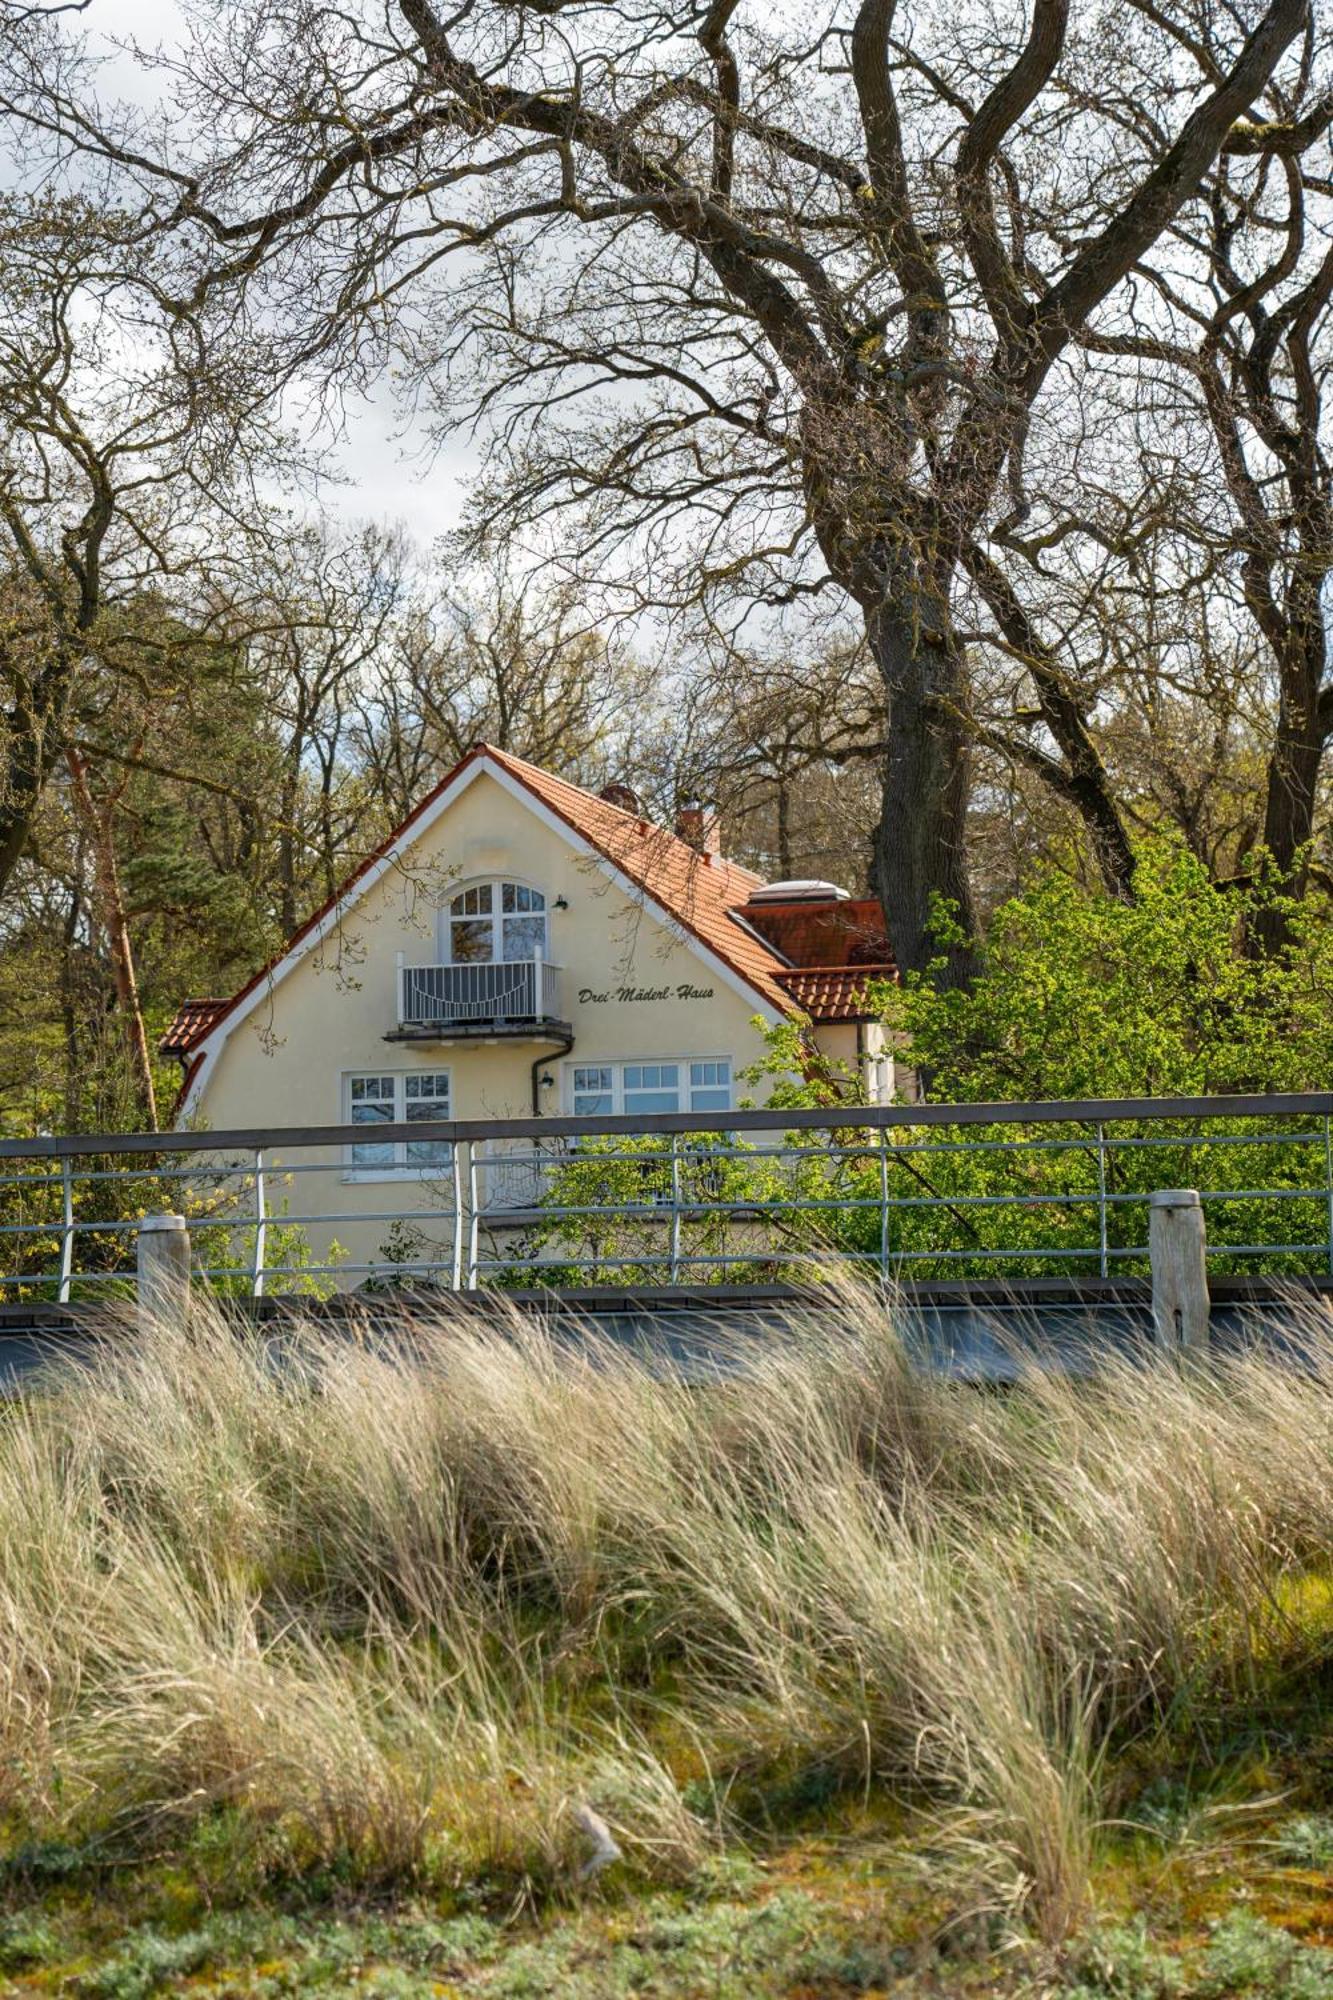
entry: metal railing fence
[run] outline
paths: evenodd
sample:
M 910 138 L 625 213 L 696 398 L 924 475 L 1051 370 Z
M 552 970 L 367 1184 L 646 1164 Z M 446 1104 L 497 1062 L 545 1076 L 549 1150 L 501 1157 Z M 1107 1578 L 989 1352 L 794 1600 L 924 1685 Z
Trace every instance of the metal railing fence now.
M 398 1019 L 403 1026 L 553 1020 L 560 1014 L 559 968 L 540 958 L 532 960 L 398 966 Z
M 1219 1272 L 1333 1275 L 1333 1094 L 759 1110 L 631 1117 L 430 1121 L 374 1127 L 399 1164 L 368 1168 L 353 1156 L 367 1128 L 348 1125 L 0 1140 L 0 1298 L 68 1300 L 132 1289 L 139 1220 L 164 1209 L 184 1214 L 197 1276 L 221 1290 L 250 1296 L 409 1280 L 459 1289 L 491 1284 L 767 1282 L 839 1263 L 894 1279 L 1146 1274 L 1148 1195 L 1165 1186 L 1198 1187 L 1207 1213 L 1209 1268 Z

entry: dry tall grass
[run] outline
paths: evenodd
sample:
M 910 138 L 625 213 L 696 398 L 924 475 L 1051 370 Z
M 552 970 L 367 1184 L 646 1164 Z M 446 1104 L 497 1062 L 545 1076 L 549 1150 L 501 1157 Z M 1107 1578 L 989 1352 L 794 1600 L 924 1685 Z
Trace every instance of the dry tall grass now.
M 31 1837 L 224 1843 L 234 1869 L 332 1864 L 362 1879 L 496 1879 L 530 1887 L 577 1883 L 589 1856 L 585 1808 L 606 1819 L 630 1866 L 656 1875 L 691 1872 L 762 1787 L 816 1766 L 856 1787 L 894 1787 L 933 1814 L 940 1851 L 1053 1938 L 1084 1914 L 1097 1823 L 1115 1808 L 1115 1754 L 1246 1702 L 1332 1645 L 1333 1346 L 1308 1376 L 1248 1358 L 1204 1374 L 1113 1364 L 1093 1383 L 1034 1375 L 1017 1394 L 987 1395 L 912 1372 L 882 1305 L 852 1296 L 705 1386 L 597 1341 L 561 1347 L 535 1321 L 414 1320 L 392 1346 L 307 1327 L 283 1336 L 281 1353 L 201 1312 L 191 1327 L 109 1336 L 92 1362 L 0 1416 L 0 1811 Z

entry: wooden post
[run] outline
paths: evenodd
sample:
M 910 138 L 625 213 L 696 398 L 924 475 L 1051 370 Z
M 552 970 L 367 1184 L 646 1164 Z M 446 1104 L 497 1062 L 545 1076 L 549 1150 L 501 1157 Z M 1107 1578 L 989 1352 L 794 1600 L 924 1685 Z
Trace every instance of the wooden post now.
M 1204 1353 L 1208 1346 L 1210 1305 L 1205 1257 L 1205 1220 L 1199 1193 L 1191 1188 L 1153 1191 L 1149 1200 L 1149 1245 L 1155 1342 L 1160 1353 L 1177 1359 Z
M 189 1313 L 191 1284 L 191 1258 L 189 1234 L 184 1216 L 174 1212 L 144 1215 L 139 1224 L 137 1238 L 138 1309 L 141 1325 L 153 1320 L 183 1321 Z

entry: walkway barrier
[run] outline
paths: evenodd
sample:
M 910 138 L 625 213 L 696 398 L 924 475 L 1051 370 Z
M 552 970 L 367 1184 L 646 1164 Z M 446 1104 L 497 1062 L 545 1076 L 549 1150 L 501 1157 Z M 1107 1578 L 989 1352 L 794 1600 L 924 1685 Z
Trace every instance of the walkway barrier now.
M 188 1241 L 195 1282 L 228 1296 L 257 1298 L 371 1287 L 695 1286 L 816 1282 L 834 1264 L 897 1283 L 1138 1278 L 1158 1270 L 1162 1339 L 1188 1346 L 1201 1337 L 1208 1277 L 1333 1278 L 1333 1092 L 1301 1095 L 734 1111 L 634 1118 L 485 1120 L 30 1138 L 0 1141 L 0 1300 L 67 1302 L 136 1293 L 138 1246 L 152 1236 Z

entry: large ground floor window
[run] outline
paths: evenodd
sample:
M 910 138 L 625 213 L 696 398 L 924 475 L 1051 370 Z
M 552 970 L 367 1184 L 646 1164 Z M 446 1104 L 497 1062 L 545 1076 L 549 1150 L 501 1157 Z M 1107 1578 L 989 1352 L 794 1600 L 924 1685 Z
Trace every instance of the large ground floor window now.
M 446 1069 L 352 1075 L 346 1079 L 346 1118 L 351 1124 L 368 1126 L 413 1123 L 450 1118 L 450 1074 Z M 377 1141 L 369 1138 L 349 1148 L 349 1164 L 353 1170 L 379 1172 L 448 1167 L 451 1150 L 446 1141 Z
M 702 1112 L 729 1110 L 732 1104 L 732 1066 L 730 1058 L 641 1060 L 606 1063 L 579 1063 L 568 1065 L 570 1108 L 574 1116 L 652 1115 L 685 1111 Z

